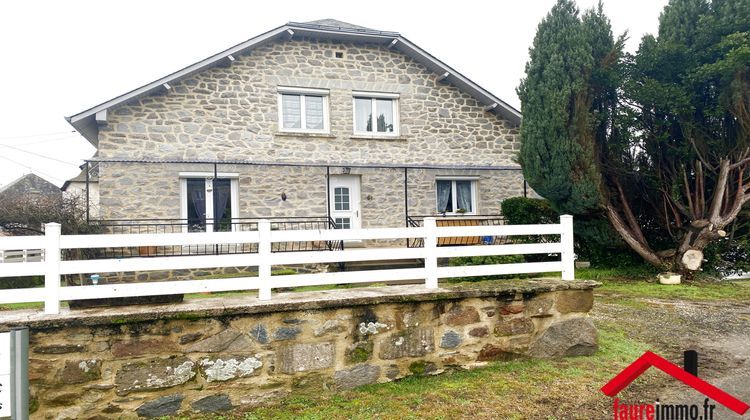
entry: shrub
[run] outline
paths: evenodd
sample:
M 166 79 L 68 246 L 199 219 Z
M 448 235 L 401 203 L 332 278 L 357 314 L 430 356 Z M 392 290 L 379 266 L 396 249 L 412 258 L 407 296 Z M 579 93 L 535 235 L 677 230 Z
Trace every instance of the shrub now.
M 514 197 L 504 200 L 501 204 L 502 213 L 508 224 L 542 224 L 557 223 L 559 218 L 558 214 L 554 211 L 547 200 L 522 197 Z

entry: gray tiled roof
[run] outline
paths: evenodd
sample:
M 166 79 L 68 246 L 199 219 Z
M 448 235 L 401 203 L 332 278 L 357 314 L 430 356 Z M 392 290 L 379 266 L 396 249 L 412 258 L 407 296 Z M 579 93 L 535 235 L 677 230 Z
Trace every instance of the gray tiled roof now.
M 305 22 L 304 23 L 311 25 L 325 26 L 337 28 L 342 29 L 353 29 L 360 30 L 377 31 L 377 30 L 341 21 L 334 19 L 327 18 L 313 21 Z

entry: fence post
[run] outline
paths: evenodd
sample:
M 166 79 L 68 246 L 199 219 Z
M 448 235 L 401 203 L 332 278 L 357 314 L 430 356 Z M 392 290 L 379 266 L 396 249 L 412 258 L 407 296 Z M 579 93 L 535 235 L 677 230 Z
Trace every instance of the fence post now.
M 437 266 L 437 258 L 436 254 L 437 242 L 437 232 L 436 219 L 433 217 L 425 217 L 424 222 L 425 235 L 424 244 L 424 252 L 425 274 L 426 278 L 425 283 L 426 288 L 433 289 L 438 287 Z
M 258 220 L 258 230 L 259 234 L 258 253 L 259 258 L 258 275 L 261 285 L 259 289 L 259 300 L 271 300 L 271 266 L 269 262 L 271 255 L 271 224 L 269 220 Z
M 562 272 L 562 280 L 574 280 L 575 276 L 574 271 L 575 267 L 574 258 L 575 260 L 574 247 L 573 222 L 573 215 L 561 215 L 560 217 L 562 250 L 561 257 L 563 269 Z
M 57 223 L 47 223 L 45 226 L 45 247 L 44 251 L 45 267 L 45 301 L 44 310 L 45 314 L 58 314 L 60 311 L 60 302 L 59 298 L 60 292 L 60 243 L 61 225 Z

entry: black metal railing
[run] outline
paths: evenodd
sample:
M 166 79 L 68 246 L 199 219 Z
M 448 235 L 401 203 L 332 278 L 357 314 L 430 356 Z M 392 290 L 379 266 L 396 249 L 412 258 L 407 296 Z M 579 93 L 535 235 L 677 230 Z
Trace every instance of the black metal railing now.
M 211 255 L 257 253 L 257 243 L 209 244 L 191 245 L 122 247 L 67 250 L 62 257 L 67 260 L 76 259 L 93 259 L 195 255 Z M 206 224 L 183 219 L 109 219 L 92 221 L 90 223 L 96 232 L 103 234 L 151 234 L 197 232 L 206 232 Z M 259 219 L 266 219 L 270 221 L 272 230 L 294 230 L 337 229 L 335 221 L 328 217 L 292 217 L 288 218 L 273 217 L 269 218 L 235 218 L 209 225 L 214 232 L 240 231 L 257 231 Z M 344 246 L 343 241 L 294 241 L 292 242 L 276 242 L 272 244 L 272 252 L 316 251 L 327 250 L 342 250 Z
M 424 226 L 424 217 L 437 217 L 437 226 L 494 226 L 506 224 L 503 215 L 471 215 L 457 214 L 455 215 L 411 215 L 407 216 L 407 227 L 419 227 Z M 438 246 L 465 245 L 477 245 L 481 244 L 490 245 L 494 245 L 510 243 L 514 243 L 513 237 L 503 236 L 484 236 L 482 237 L 446 237 L 438 239 Z M 411 238 L 407 240 L 407 247 L 415 248 L 424 246 L 424 238 Z

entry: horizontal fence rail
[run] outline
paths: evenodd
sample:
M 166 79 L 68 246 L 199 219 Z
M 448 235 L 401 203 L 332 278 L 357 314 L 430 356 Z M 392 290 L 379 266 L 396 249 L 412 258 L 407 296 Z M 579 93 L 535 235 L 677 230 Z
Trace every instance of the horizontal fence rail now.
M 0 282 L 3 277 L 44 275 L 44 288 L 5 289 L 0 292 L 0 304 L 43 301 L 47 315 L 59 313 L 60 301 L 208 292 L 258 290 L 260 300 L 270 299 L 272 288 L 410 280 L 424 281 L 427 288 L 437 288 L 440 278 L 557 272 L 561 272 L 564 280 L 574 280 L 573 216 L 560 216 L 560 224 L 524 225 L 486 224 L 459 226 L 448 224 L 439 225 L 434 217 L 425 217 L 420 223 L 401 228 L 334 229 L 322 225 L 306 230 L 287 230 L 274 228 L 272 220 L 257 220 L 257 230 L 221 232 L 129 233 L 78 235 L 60 235 L 60 224 L 52 223 L 45 225 L 45 235 L 32 237 L 0 237 L 0 253 L 34 250 L 35 258 L 17 262 L 0 264 Z M 62 275 L 149 271 L 153 270 L 240 267 L 258 267 L 257 276 L 214 279 L 61 286 Z M 258 252 L 235 254 L 160 255 L 137 257 L 88 259 L 84 257 L 62 260 L 61 255 L 80 249 L 178 246 L 187 247 L 202 244 L 235 244 L 252 245 Z M 423 267 L 301 274 L 271 277 L 271 267 L 298 264 L 337 263 L 361 261 L 392 261 L 405 259 L 424 260 Z M 412 240 L 416 238 L 421 242 L 419 247 L 410 246 L 393 248 L 377 247 L 348 249 L 327 246 L 316 250 L 281 250 L 273 244 L 303 242 L 331 244 L 352 240 Z M 514 255 L 526 254 L 560 255 L 560 259 L 553 261 L 459 266 L 438 266 L 438 258 Z M 504 241 L 445 241 L 450 238 L 543 237 L 538 243 L 516 243 Z M 559 237 L 559 241 L 550 241 L 551 236 Z

